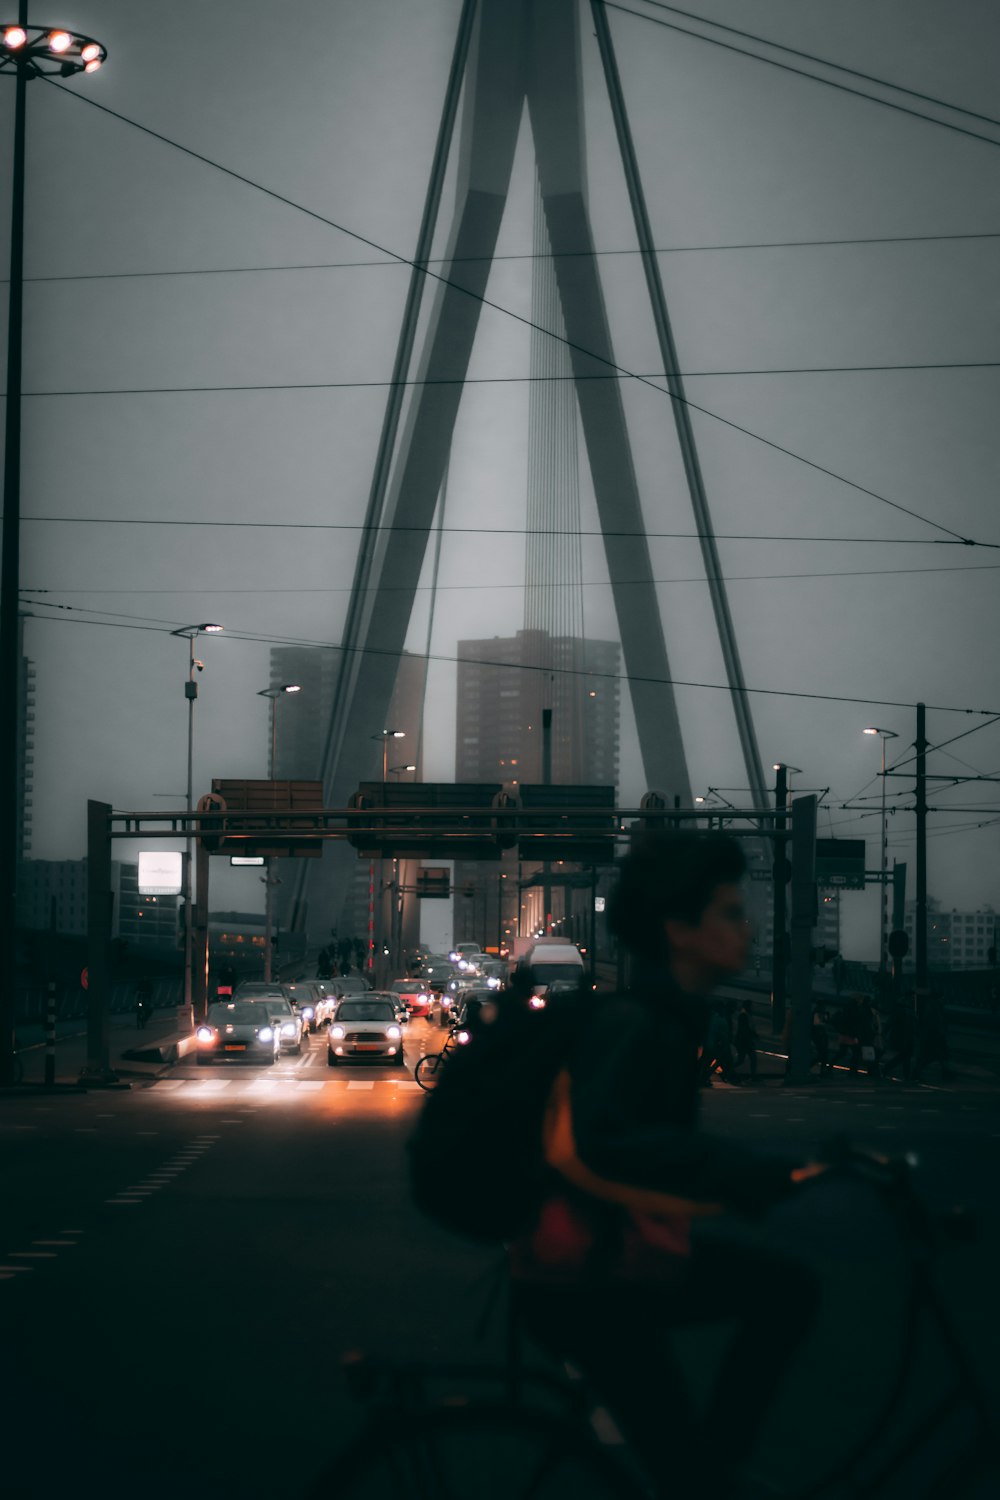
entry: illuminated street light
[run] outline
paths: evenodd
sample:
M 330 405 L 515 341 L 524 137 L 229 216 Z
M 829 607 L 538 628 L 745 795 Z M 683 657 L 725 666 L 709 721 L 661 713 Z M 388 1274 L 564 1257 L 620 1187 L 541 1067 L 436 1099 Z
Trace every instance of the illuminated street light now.
M 29 80 L 54 75 L 64 78 L 102 66 L 108 50 L 93 38 L 66 30 L 28 26 L 28 0 L 18 0 L 16 21 L 0 25 L 0 75 L 13 77 L 15 87 L 12 140 L 11 204 L 4 440 L 2 547 L 0 561 L 0 695 L 10 724 L 19 724 L 23 699 L 19 630 L 21 494 L 21 421 L 23 345 L 23 268 L 25 185 L 26 90 Z M 17 948 L 17 889 L 19 876 L 20 770 L 18 763 L 18 735 L 8 732 L 0 746 L 0 949 L 10 956 Z M 0 990 L 0 1086 L 13 1084 L 15 1071 L 15 989 L 9 983 Z M 98 49 L 85 61 L 82 51 L 90 46 Z

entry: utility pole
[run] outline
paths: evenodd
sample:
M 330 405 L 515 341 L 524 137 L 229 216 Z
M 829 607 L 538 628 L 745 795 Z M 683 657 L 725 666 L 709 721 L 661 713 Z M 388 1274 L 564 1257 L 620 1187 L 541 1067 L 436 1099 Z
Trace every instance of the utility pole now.
M 916 861 L 915 950 L 915 988 L 919 991 L 926 988 L 928 983 L 927 960 L 927 860 L 926 842 L 927 834 L 926 763 L 927 742 L 926 735 L 926 709 L 922 702 L 916 705 L 916 738 L 915 742 L 916 762 L 915 771 Z
M 772 873 L 772 1032 L 779 1035 L 784 1027 L 786 1002 L 785 969 L 786 921 L 786 885 L 789 873 L 785 840 L 776 838 L 774 842 Z M 783 764 L 775 764 L 775 833 L 784 833 L 787 826 L 787 767 Z

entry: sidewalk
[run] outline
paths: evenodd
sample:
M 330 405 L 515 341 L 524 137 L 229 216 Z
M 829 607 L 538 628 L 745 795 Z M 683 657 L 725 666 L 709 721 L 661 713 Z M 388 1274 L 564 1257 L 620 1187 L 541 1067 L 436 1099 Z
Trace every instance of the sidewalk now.
M 138 1030 L 133 1014 L 112 1015 L 110 1026 L 110 1065 L 124 1082 L 132 1078 L 156 1077 L 170 1064 L 195 1045 L 191 1033 L 178 1030 L 175 1010 L 169 1009 L 155 1013 L 144 1030 Z M 55 1076 L 59 1085 L 76 1084 L 87 1059 L 87 1032 L 85 1019 L 56 1023 Z M 25 1083 L 40 1084 L 44 1081 L 46 1053 L 44 1027 L 36 1023 L 25 1023 L 17 1027 L 17 1046 Z
M 948 1030 L 951 1078 L 943 1081 L 938 1066 L 928 1066 L 926 1083 L 955 1090 L 1000 1087 L 1000 1036 L 951 1026 Z M 758 1035 L 758 1075 L 773 1084 L 781 1084 L 787 1060 L 787 1052 L 780 1038 L 771 1033 L 770 1001 L 754 999 L 753 1013 Z M 904 1080 L 899 1073 L 884 1081 L 873 1081 L 863 1071 L 852 1075 L 846 1066 L 840 1066 L 833 1072 L 821 1076 L 815 1066 L 810 1073 L 810 1081 L 823 1087 L 838 1086 L 872 1088 L 887 1086 L 920 1087 L 920 1083 Z M 748 1078 L 745 1063 L 738 1073 Z M 745 999 L 745 990 L 738 996 Z

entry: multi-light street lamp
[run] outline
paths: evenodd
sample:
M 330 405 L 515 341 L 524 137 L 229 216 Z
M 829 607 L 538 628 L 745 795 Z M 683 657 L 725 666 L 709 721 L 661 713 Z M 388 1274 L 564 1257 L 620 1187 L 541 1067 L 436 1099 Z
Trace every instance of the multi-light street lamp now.
M 391 776 L 414 772 L 418 769 L 414 763 L 413 763 L 388 768 L 387 775 Z
M 184 887 L 184 1023 L 193 1027 L 193 933 L 192 926 L 193 910 L 192 887 L 193 739 L 193 712 L 199 689 L 194 674 L 204 670 L 204 663 L 195 657 L 194 648 L 197 637 L 202 634 L 221 634 L 224 627 L 218 623 L 204 622 L 179 628 L 171 632 L 172 636 L 189 640 L 189 658 L 188 677 L 185 683 L 185 696 L 188 702 L 186 809 L 188 815 L 185 834 L 186 849 Z
M 886 739 L 899 737 L 896 732 L 876 727 L 867 727 L 862 732 L 869 736 L 879 736 L 881 740 L 881 775 L 882 785 L 881 808 L 881 857 L 880 870 L 881 892 L 880 915 L 879 972 L 883 982 L 887 969 L 887 932 L 888 922 L 887 869 L 887 826 L 886 803 Z
M 369 737 L 382 743 L 382 778 L 384 783 L 387 779 L 387 755 L 389 739 L 400 739 L 405 737 L 405 731 L 399 730 L 384 729 L 381 733 Z
M 272 980 L 273 926 L 273 890 L 281 881 L 271 874 L 271 860 L 269 856 L 265 861 L 265 872 L 262 878 L 265 885 L 265 922 L 264 979 L 268 982 Z M 301 691 L 301 685 L 296 683 L 285 683 L 258 691 L 258 695 L 270 700 L 270 745 L 269 778 L 274 781 L 276 772 L 277 728 L 277 703 L 284 694 L 295 694 Z
M 0 695 L 11 725 L 18 724 L 21 693 L 18 618 L 20 583 L 20 493 L 26 90 L 28 80 L 53 75 L 60 77 L 99 70 L 108 55 L 105 46 L 90 37 L 61 28 L 28 25 L 28 0 L 19 0 L 17 22 L 0 25 L 0 74 L 13 77 L 15 85 L 6 382 L 2 542 L 0 561 Z M 19 841 L 19 778 L 17 733 L 9 732 L 0 738 L 0 950 L 13 954 L 16 941 L 16 895 Z M 14 989 L 8 984 L 0 994 L 0 1084 L 12 1082 L 14 1074 Z

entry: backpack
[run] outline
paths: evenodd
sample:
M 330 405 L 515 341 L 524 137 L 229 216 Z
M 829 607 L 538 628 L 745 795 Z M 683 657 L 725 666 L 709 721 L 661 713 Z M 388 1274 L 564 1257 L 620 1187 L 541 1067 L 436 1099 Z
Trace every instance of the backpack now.
M 536 1010 L 511 999 L 501 1003 L 496 1020 L 477 1029 L 469 1043 L 448 1056 L 434 1090 L 429 1093 L 408 1146 L 410 1182 L 415 1206 L 439 1226 L 478 1243 L 498 1245 L 531 1228 L 544 1199 L 547 1171 L 544 1160 L 542 1133 L 545 1110 L 556 1076 L 569 1059 L 576 1039 L 589 1025 L 597 1003 L 590 993 L 549 997 L 545 1008 Z

